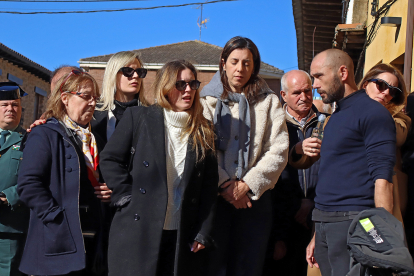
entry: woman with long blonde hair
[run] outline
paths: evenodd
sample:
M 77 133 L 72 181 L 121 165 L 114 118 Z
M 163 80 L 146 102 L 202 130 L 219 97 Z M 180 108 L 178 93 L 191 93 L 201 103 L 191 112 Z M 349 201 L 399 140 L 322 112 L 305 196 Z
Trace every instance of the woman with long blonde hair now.
M 117 208 L 111 227 L 109 243 L 109 275 L 153 276 L 157 275 L 200 275 L 205 259 L 203 249 L 213 243 L 210 235 L 217 192 L 218 175 L 216 158 L 214 152 L 214 133 L 209 122 L 203 116 L 198 90 L 200 83 L 197 79 L 197 72 L 191 63 L 181 60 L 167 62 L 158 72 L 154 84 L 155 97 L 158 103 L 148 107 L 137 107 L 127 109 L 123 118 L 102 153 L 101 166 L 103 175 L 108 185 L 113 191 L 111 204 Z

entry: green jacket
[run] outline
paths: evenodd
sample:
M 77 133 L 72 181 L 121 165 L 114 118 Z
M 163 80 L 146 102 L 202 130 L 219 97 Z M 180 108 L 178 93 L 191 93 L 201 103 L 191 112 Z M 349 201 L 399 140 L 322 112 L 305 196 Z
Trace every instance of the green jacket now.
M 16 190 L 19 167 L 23 156 L 23 152 L 19 150 L 25 131 L 19 126 L 8 138 L 4 145 L 0 149 L 0 191 L 5 194 L 9 204 L 0 204 L 0 232 L 15 233 L 25 233 L 27 230 L 29 219 L 29 209 L 25 206 L 24 206 L 20 200 Z

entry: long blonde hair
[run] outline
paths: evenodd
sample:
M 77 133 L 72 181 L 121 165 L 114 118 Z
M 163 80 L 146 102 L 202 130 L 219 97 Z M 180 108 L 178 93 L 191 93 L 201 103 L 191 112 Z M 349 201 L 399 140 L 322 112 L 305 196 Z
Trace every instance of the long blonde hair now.
M 102 92 L 100 100 L 101 106 L 96 110 L 102 111 L 112 109 L 114 104 L 115 96 L 117 89 L 117 74 L 121 68 L 135 61 L 135 59 L 139 62 L 141 67 L 144 67 L 142 62 L 136 53 L 129 51 L 123 51 L 115 54 L 110 58 L 106 66 L 103 81 L 102 88 Z M 148 105 L 148 104 L 144 97 L 143 89 L 143 81 L 141 81 L 141 85 L 138 93 L 140 102 L 144 105 Z
M 47 119 L 53 117 L 61 121 L 67 113 L 66 108 L 61 98 L 61 92 L 60 88 L 63 82 L 62 91 L 78 91 L 80 85 L 88 81 L 92 81 L 95 96 L 100 97 L 99 87 L 95 79 L 87 73 L 83 72 L 79 75 L 69 72 L 63 76 L 59 79 L 54 87 L 54 90 L 52 91 L 48 100 L 46 110 L 44 114 L 44 118 Z
M 214 132 L 210 123 L 203 115 L 203 108 L 200 102 L 199 92 L 197 89 L 191 108 L 186 111 L 190 114 L 184 133 L 189 135 L 192 140 L 193 149 L 196 151 L 197 160 L 200 161 L 204 159 L 206 155 L 206 151 L 210 150 L 214 151 Z M 168 94 L 173 88 L 174 90 L 178 74 L 183 70 L 190 69 L 194 75 L 195 79 L 197 79 L 197 72 L 194 66 L 190 63 L 184 60 L 175 60 L 166 63 L 157 73 L 153 86 L 154 95 L 158 105 L 165 109 L 172 110 L 172 107 L 168 100 Z

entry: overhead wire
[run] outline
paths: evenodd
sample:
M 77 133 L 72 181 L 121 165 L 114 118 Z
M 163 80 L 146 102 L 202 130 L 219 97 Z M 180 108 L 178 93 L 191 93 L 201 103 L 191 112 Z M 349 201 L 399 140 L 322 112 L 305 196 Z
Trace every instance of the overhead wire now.
M 63 3 L 82 2 L 88 3 L 99 2 L 127 2 L 146 1 L 152 1 L 150 0 L 0 0 L 0 2 L 21 2 L 40 3 L 45 3 L 43 2 L 50 3 Z
M 379 8 L 375 15 L 374 21 L 366 28 L 371 27 L 371 28 L 368 34 L 359 57 L 355 72 L 356 77 L 362 68 L 362 59 L 365 55 L 366 49 L 372 42 L 376 36 L 379 28 L 381 24 L 377 25 L 380 19 L 383 14 L 387 14 L 390 8 L 397 0 L 388 0 L 384 5 Z
M 212 0 L 214 1 L 204 2 L 198 2 L 181 4 L 171 5 L 166 5 L 150 7 L 134 8 L 115 9 L 93 10 L 83 10 L 61 11 L 45 11 L 29 12 L 7 11 L 0 11 L 0 13 L 7 14 L 32 15 L 37 14 L 71 14 L 76 13 L 80 14 L 87 13 L 113 12 L 130 11 L 149 10 L 165 8 L 173 8 L 189 6 L 194 5 L 208 4 L 212 4 L 222 2 L 229 2 L 240 1 L 238 0 Z
M 99 2 L 127 2 L 146 1 L 152 1 L 150 0 L 0 0 L 0 2 L 21 2 L 40 3 L 45 3 L 43 2 L 50 3 L 63 3 L 82 2 L 88 3 Z

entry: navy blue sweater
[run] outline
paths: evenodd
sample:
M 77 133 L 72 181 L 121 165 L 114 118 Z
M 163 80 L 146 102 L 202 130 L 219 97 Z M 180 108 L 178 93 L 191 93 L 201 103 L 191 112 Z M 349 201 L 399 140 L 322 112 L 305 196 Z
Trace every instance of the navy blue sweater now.
M 389 111 L 379 103 L 369 98 L 363 89 L 344 98 L 338 102 L 338 107 L 326 125 L 321 151 L 321 159 L 318 183 L 316 187 L 315 207 L 324 211 L 359 211 L 374 207 L 374 195 L 375 181 L 380 178 L 392 182 L 393 168 L 395 163 L 396 137 L 395 123 Z

